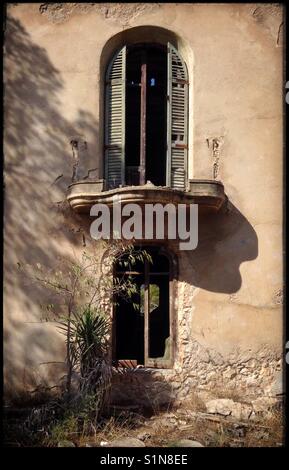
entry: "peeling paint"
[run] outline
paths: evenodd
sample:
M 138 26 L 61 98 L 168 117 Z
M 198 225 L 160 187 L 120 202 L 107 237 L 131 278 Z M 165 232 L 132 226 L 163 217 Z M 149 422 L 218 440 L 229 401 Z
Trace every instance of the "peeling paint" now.
M 282 21 L 279 26 L 278 31 L 276 45 L 278 46 L 282 41 L 279 39 L 282 37 L 283 31 L 284 21 Z
M 91 168 L 93 169 L 89 169 L 87 173 L 87 175 L 82 178 L 84 180 L 89 179 L 91 177 L 91 173 L 96 172 L 98 172 L 98 168 Z M 94 176 L 97 177 L 97 174 Z
M 57 177 L 55 179 L 52 183 L 51 186 L 55 185 L 63 176 L 63 174 L 62 174 Z
M 224 136 L 220 136 L 218 137 L 210 138 L 206 139 L 208 147 L 211 150 L 211 154 L 214 161 L 213 164 L 213 178 L 215 179 L 219 176 L 220 163 L 221 149 L 224 143 Z
M 283 289 L 281 288 L 275 292 L 273 299 L 273 303 L 278 305 L 282 305 L 283 303 Z
M 72 151 L 73 167 L 72 182 L 78 181 L 77 180 L 77 173 L 79 162 L 78 142 L 77 140 L 71 140 Z
M 72 150 L 73 167 L 72 182 L 78 181 L 79 177 L 79 176 L 78 172 L 80 163 L 81 162 L 81 158 L 83 159 L 84 158 L 86 153 L 87 153 L 87 143 L 84 139 L 83 137 L 77 137 L 79 136 L 71 138 L 70 142 Z M 89 170 L 88 173 L 87 177 L 89 176 L 89 172 L 94 170 Z
M 127 24 L 128 24 L 130 20 L 144 13 L 146 13 L 160 7 L 162 5 L 158 3 L 82 3 L 44 3 L 40 5 L 39 10 L 40 14 L 45 15 L 50 22 L 57 23 L 61 23 L 66 21 L 75 13 L 79 13 L 83 14 L 93 11 L 95 11 L 103 15 L 104 19 L 113 20 Z
M 254 8 L 252 15 L 256 22 L 267 29 L 271 34 L 272 38 L 275 40 L 277 47 L 280 43 L 280 39 L 283 25 L 283 8 L 281 4 L 269 3 L 267 4 L 262 4 Z

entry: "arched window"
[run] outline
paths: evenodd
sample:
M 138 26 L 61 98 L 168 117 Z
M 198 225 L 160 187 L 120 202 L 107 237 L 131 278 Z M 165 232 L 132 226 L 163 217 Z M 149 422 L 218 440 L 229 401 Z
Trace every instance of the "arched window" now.
M 105 113 L 105 176 L 107 189 L 128 185 L 142 185 L 149 181 L 158 186 L 167 186 L 184 191 L 187 182 L 188 120 L 188 76 L 186 66 L 175 47 L 168 43 L 167 47 L 157 44 L 146 43 L 123 46 L 110 61 L 106 74 Z

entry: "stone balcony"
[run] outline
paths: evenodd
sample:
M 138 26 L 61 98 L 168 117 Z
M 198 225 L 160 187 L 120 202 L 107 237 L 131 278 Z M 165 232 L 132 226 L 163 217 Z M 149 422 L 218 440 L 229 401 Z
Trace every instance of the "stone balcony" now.
M 115 202 L 122 202 L 123 204 L 134 203 L 142 205 L 146 203 L 160 203 L 164 204 L 168 203 L 179 204 L 198 204 L 200 211 L 205 212 L 218 211 L 222 206 L 227 198 L 224 191 L 224 187 L 221 181 L 194 179 L 189 181 L 189 189 L 185 191 L 176 190 L 169 187 L 156 186 L 149 182 L 145 185 L 139 186 L 124 186 L 108 190 L 104 190 L 105 180 L 81 180 L 73 183 L 68 187 L 67 196 L 67 200 L 74 211 L 78 213 L 89 213 L 92 206 L 97 203 L 101 203 L 110 206 Z

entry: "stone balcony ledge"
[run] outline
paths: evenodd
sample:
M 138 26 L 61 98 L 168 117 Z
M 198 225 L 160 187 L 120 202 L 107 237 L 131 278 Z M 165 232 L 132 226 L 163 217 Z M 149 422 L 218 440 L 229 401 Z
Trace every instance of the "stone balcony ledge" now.
M 210 180 L 193 179 L 189 181 L 189 189 L 185 191 L 177 190 L 167 187 L 156 186 L 149 182 L 145 185 L 139 186 L 125 186 L 103 191 L 105 180 L 81 180 L 73 183 L 68 187 L 67 194 L 67 200 L 74 211 L 78 213 L 89 213 L 92 206 L 97 203 L 101 203 L 110 206 L 115 202 L 143 204 L 148 203 L 160 203 L 164 204 L 168 203 L 179 204 L 198 204 L 201 211 L 218 211 L 222 206 L 226 199 L 223 185 L 220 181 Z

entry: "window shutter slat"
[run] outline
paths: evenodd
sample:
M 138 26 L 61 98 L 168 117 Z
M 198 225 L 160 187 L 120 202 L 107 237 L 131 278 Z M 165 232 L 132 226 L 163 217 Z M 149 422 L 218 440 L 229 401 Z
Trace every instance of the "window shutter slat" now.
M 106 185 L 107 189 L 112 189 L 124 184 L 125 166 L 124 168 L 125 156 L 125 92 L 126 70 L 126 46 L 124 46 L 113 58 L 108 68 L 106 76 L 106 107 L 105 112 L 106 116 L 105 121 L 105 171 Z
M 176 49 L 168 42 L 168 92 L 167 125 L 167 185 L 175 189 L 184 190 L 186 186 L 187 164 L 187 157 L 188 133 L 187 129 L 188 121 L 188 76 L 186 66 Z

